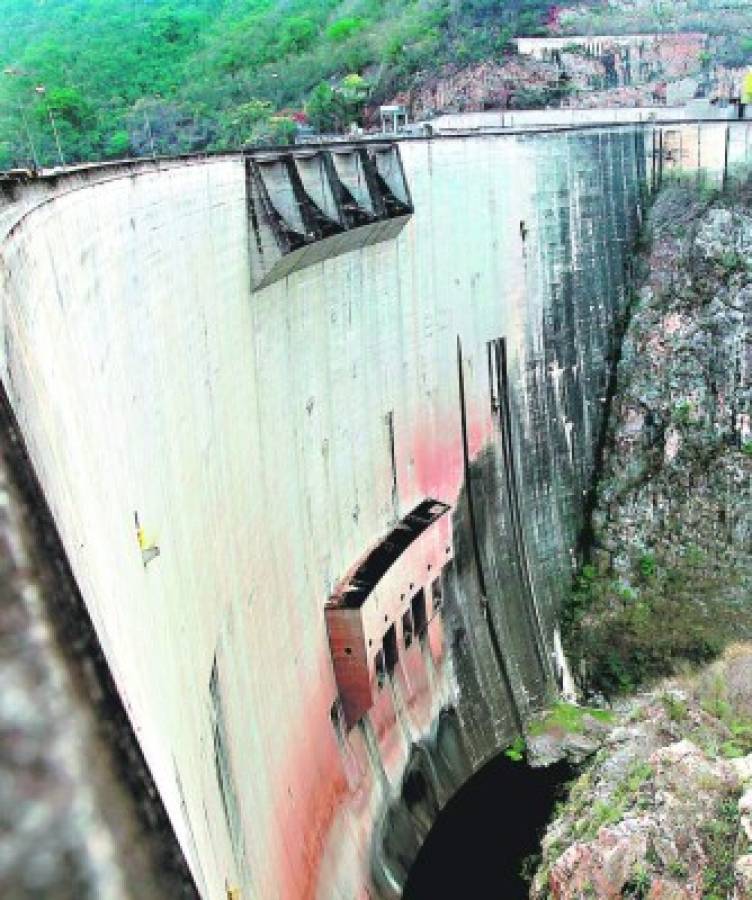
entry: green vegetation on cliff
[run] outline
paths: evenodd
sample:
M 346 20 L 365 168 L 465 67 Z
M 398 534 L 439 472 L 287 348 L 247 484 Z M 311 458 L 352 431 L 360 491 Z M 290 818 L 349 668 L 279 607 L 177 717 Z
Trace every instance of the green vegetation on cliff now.
M 416 71 L 450 61 L 466 62 L 499 56 L 513 34 L 538 32 L 548 4 L 537 0 L 315 0 L 21 0 L 5 0 L 0 27 L 0 50 L 3 72 L 0 82 L 0 168 L 28 163 L 34 154 L 43 165 L 57 162 L 55 127 L 67 161 L 149 153 L 174 153 L 208 148 L 220 149 L 253 140 L 286 140 L 294 126 L 294 113 L 307 108 L 315 127 L 339 129 L 357 118 L 367 98 L 377 101 L 407 82 Z

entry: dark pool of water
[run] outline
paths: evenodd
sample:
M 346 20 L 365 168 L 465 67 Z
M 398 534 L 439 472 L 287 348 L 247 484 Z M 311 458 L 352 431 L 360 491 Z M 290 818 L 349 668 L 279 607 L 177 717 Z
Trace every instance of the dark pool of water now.
M 514 900 L 527 897 L 529 886 L 519 873 L 523 860 L 540 849 L 540 839 L 564 783 L 574 775 L 571 767 L 563 763 L 543 769 L 532 769 L 522 762 L 514 762 L 502 754 L 481 769 L 445 807 L 428 836 L 411 871 L 403 896 L 404 900 L 485 900 Z

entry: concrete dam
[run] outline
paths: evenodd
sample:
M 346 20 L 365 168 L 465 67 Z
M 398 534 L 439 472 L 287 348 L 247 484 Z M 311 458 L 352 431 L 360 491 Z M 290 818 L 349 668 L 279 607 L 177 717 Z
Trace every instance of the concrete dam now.
M 0 369 L 4 398 L 127 716 L 200 896 L 207 898 L 398 898 L 417 853 L 439 811 L 471 775 L 512 742 L 531 713 L 556 696 L 563 676 L 556 613 L 579 558 L 578 542 L 602 439 L 612 362 L 630 290 L 630 256 L 652 191 L 671 167 L 723 177 L 749 158 L 749 124 L 632 125 L 507 134 L 469 134 L 102 165 L 3 180 L 0 219 L 2 302 Z

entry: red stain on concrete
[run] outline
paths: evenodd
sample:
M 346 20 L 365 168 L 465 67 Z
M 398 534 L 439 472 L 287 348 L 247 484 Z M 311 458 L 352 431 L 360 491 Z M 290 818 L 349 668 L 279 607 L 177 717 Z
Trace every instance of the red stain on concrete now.
M 291 744 L 285 763 L 281 766 L 274 807 L 277 811 L 279 825 L 277 851 L 271 864 L 276 872 L 277 896 L 282 900 L 312 900 L 316 895 L 319 873 L 328 834 L 338 810 L 342 807 L 350 793 L 341 749 L 329 714 L 334 699 L 331 683 L 308 692 L 305 715 L 298 722 L 296 738 Z
M 447 431 L 438 434 L 424 433 L 417 427 L 411 441 L 411 460 L 414 467 L 414 480 L 421 495 L 434 498 L 452 504 L 456 502 L 464 481 L 464 464 L 461 429 L 458 421 L 447 424 Z M 467 434 L 469 459 L 473 460 L 492 439 L 492 424 L 489 416 L 478 413 L 471 418 L 468 410 Z

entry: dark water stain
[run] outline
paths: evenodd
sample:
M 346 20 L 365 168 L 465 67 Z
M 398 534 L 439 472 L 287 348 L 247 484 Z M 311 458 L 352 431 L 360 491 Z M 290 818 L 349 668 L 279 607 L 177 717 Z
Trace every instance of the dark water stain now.
M 539 852 L 541 836 L 564 784 L 574 775 L 573 768 L 564 762 L 544 769 L 534 769 L 521 762 L 514 762 L 502 754 L 483 767 L 452 799 L 442 811 L 430 832 L 411 870 L 403 895 L 404 900 L 448 900 L 460 897 L 471 897 L 475 900 L 512 900 L 528 897 L 529 886 L 520 873 L 525 857 Z

